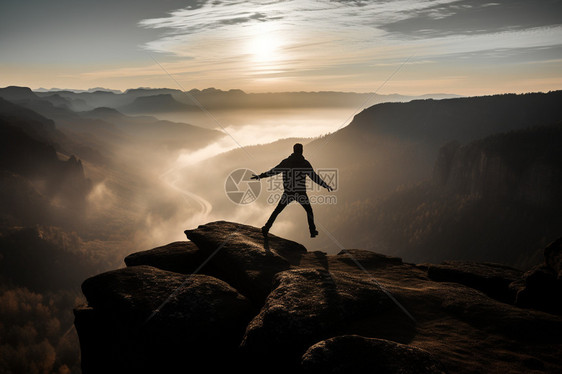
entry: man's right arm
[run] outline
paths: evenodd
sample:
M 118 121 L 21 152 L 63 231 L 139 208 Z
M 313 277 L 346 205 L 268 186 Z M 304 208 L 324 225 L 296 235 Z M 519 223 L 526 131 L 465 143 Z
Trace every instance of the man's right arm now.
M 251 179 L 258 179 L 270 177 L 274 175 L 276 175 L 282 172 L 286 169 L 285 164 L 285 160 L 282 161 L 282 162 L 273 168 L 268 171 L 262 173 L 258 175 L 254 175 Z

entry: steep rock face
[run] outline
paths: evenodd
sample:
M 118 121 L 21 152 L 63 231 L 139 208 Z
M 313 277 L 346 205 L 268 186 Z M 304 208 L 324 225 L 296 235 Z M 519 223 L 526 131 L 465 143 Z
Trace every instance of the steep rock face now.
M 118 372 L 152 372 L 164 369 L 175 369 L 183 365 L 213 367 L 213 361 L 207 362 L 210 357 L 217 355 L 233 359 L 233 349 L 241 337 L 241 327 L 250 319 L 248 301 L 234 289 L 218 279 L 202 275 L 183 275 L 146 266 L 136 266 L 104 273 L 88 279 L 82 284 L 82 290 L 88 301 L 88 306 L 76 310 L 76 327 L 80 337 L 84 373 L 104 372 L 108 370 Z M 190 362 L 185 362 L 182 355 L 189 351 L 191 358 Z
M 441 147 L 438 154 L 434 167 L 433 172 L 433 181 L 439 185 L 446 185 L 450 178 L 453 167 L 453 163 L 456 155 L 462 145 L 457 141 L 451 141 Z
M 213 372 L 239 370 L 250 373 L 316 372 L 327 367 L 352 371 L 359 367 L 386 372 L 465 373 L 483 372 L 500 373 L 528 373 L 532 368 L 554 373 L 562 370 L 559 357 L 562 352 L 562 317 L 496 300 L 479 290 L 489 271 L 500 279 L 511 279 L 510 270 L 489 264 L 456 265 L 448 281 L 434 281 L 427 274 L 431 264 L 421 266 L 403 263 L 400 259 L 357 249 L 344 250 L 336 255 L 307 251 L 298 243 L 272 236 L 265 242 L 259 228 L 221 221 L 207 224 L 186 232 L 192 242 L 179 242 L 127 256 L 127 267 L 85 280 L 83 289 L 89 304 L 76 309 L 76 326 L 80 336 L 85 374 L 111 371 L 125 373 L 200 370 Z M 264 299 L 241 296 L 264 293 Z M 481 283 L 465 282 L 477 278 Z M 214 276 L 200 274 L 206 270 Z
M 562 154 L 558 145 L 562 139 L 562 125 L 532 128 L 515 132 L 496 135 L 462 146 L 457 142 L 451 142 L 441 148 L 434 168 L 434 182 L 457 194 L 471 195 L 486 198 L 507 198 L 539 205 L 550 204 L 556 201 L 561 201 L 558 191 L 562 176 Z

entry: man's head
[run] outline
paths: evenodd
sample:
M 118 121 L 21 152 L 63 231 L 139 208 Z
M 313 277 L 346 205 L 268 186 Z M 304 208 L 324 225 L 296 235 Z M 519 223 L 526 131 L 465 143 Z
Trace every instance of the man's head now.
M 299 143 L 295 143 L 293 147 L 293 152 L 297 154 L 303 154 L 303 145 Z

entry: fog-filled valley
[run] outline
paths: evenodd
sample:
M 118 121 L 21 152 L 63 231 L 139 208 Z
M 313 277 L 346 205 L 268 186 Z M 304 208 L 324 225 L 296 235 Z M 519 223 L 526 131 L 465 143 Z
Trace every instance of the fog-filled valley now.
M 69 308 L 79 300 L 79 285 L 88 276 L 124 265 L 122 260 L 127 254 L 186 239 L 183 231 L 211 221 L 226 220 L 261 227 L 272 212 L 281 192 L 275 178 L 259 181 L 260 193 L 249 201 L 232 201 L 228 177 L 239 168 L 258 174 L 270 169 L 291 154 L 294 143 L 304 144 L 304 156 L 335 190 L 331 192 L 312 184 L 310 194 L 320 236 L 309 238 L 305 212 L 298 204 L 291 204 L 278 218 L 270 232 L 301 243 L 310 251 L 320 250 L 333 254 L 344 248 L 363 248 L 418 263 L 451 260 L 489 261 L 510 265 L 524 270 L 540 261 L 540 249 L 560 235 L 561 220 L 559 187 L 562 181 L 562 92 L 460 98 L 452 95 L 405 96 L 324 92 L 269 94 L 247 94 L 241 91 L 140 89 L 118 92 L 33 91 L 24 87 L 0 88 L 1 171 L 0 252 L 0 276 L 3 320 L 13 321 L 14 329 L 1 325 L 12 343 L 0 352 L 0 359 L 23 368 L 30 364 L 63 367 L 74 372 L 79 371 L 79 356 Z M 250 182 L 244 179 L 235 188 L 247 189 Z

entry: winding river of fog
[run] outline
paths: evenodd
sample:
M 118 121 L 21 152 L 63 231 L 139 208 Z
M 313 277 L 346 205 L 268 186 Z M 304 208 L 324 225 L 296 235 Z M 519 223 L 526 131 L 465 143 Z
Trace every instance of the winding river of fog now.
M 186 123 L 221 131 L 225 134 L 222 138 L 195 151 L 182 151 L 177 158 L 164 167 L 159 177 L 175 194 L 176 199 L 181 199 L 183 206 L 181 216 L 185 219 L 175 220 L 166 220 L 160 225 L 152 228 L 154 237 L 163 240 L 185 240 L 182 230 L 216 220 L 223 219 L 261 226 L 271 212 L 272 207 L 265 209 L 254 204 L 239 206 L 229 201 L 225 193 L 212 199 L 203 197 L 210 187 L 198 183 L 188 176 L 195 175 L 201 162 L 227 151 L 252 145 L 270 143 L 283 138 L 313 138 L 336 131 L 349 123 L 355 111 L 352 107 L 333 109 L 262 110 L 242 111 L 224 111 L 205 114 L 188 114 L 166 113 L 157 116 L 161 119 Z M 293 228 L 291 222 L 280 217 L 276 225 L 276 234 L 286 234 Z M 226 175 L 222 176 L 215 183 L 223 189 Z M 288 148 L 285 152 L 278 155 L 279 161 L 291 153 L 292 149 Z M 216 206 L 220 205 L 220 212 L 216 212 Z M 239 166 L 244 169 L 245 165 L 243 161 Z M 248 158 L 252 157 L 247 151 Z
M 220 111 L 208 111 L 208 113 L 166 113 L 158 114 L 157 117 L 161 119 L 190 124 L 206 128 L 219 130 L 229 134 L 230 141 L 222 141 L 220 145 L 225 151 L 240 146 L 269 143 L 284 138 L 294 137 L 309 138 L 320 136 L 335 131 L 349 123 L 357 109 L 351 108 L 323 109 L 311 108 L 301 108 L 292 110 L 265 110 L 267 109 Z

